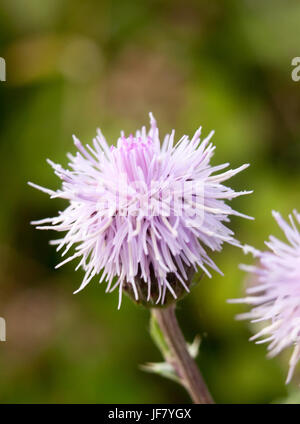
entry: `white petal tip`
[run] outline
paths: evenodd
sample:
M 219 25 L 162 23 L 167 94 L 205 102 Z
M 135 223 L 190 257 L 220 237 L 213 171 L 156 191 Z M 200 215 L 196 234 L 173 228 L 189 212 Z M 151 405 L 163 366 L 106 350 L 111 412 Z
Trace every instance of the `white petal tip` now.
M 226 303 L 231 304 L 236 304 L 241 303 L 241 299 L 228 299 L 227 298 Z
M 154 117 L 152 112 L 149 113 L 150 121 L 151 125 L 156 125 L 156 121 Z
M 79 139 L 73 134 L 72 136 L 74 144 L 75 144 L 75 146 L 81 145 L 81 143 Z
M 81 291 L 82 291 L 84 287 L 79 287 L 78 289 L 73 292 L 73 294 L 77 294 Z

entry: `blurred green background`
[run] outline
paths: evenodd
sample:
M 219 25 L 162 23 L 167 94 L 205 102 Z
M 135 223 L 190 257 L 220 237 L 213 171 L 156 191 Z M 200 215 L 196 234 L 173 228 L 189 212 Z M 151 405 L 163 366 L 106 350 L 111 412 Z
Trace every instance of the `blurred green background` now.
M 71 293 L 80 286 L 83 272 L 74 273 L 72 263 L 59 270 L 53 269 L 60 257 L 48 243 L 56 234 L 36 231 L 29 224 L 30 220 L 54 215 L 66 205 L 26 186 L 28 180 L 56 189 L 60 184 L 44 160 L 48 157 L 66 166 L 66 152 L 75 150 L 70 136 L 74 133 L 84 142 L 90 142 L 98 126 L 112 144 L 122 128 L 128 133 L 148 123 L 148 111 L 154 112 L 162 134 L 175 127 L 178 137 L 185 133 L 192 135 L 200 124 L 206 133 L 215 128 L 214 142 L 217 147 L 213 163 L 230 162 L 233 167 L 250 162 L 251 167 L 228 183 L 237 190 L 253 189 L 255 194 L 233 201 L 233 207 L 256 218 L 254 222 L 233 218 L 231 225 L 240 241 L 262 248 L 269 234 L 281 235 L 270 215 L 273 208 L 286 215 L 294 208 L 299 208 L 300 156 L 300 84 L 291 80 L 291 59 L 300 55 L 300 1 L 252 0 L 160 1 L 0 0 L 0 54 L 7 62 L 7 82 L 0 82 L 1 199 L 0 216 L 1 251 L 0 282 L 0 315 L 7 321 L 7 342 L 0 344 L 0 402 L 19 403 L 50 402 L 115 403 L 189 402 L 189 398 L 182 388 L 157 376 L 143 373 L 138 366 L 148 361 L 158 361 L 162 358 L 151 341 L 148 330 L 149 313 L 124 298 L 121 310 L 117 312 L 117 293 L 106 295 L 96 279 L 83 291 L 76 295 Z M 297 386 L 300 380 L 299 366 L 291 385 L 284 385 L 290 351 L 272 360 L 265 359 L 266 347 L 247 342 L 253 330 L 247 323 L 234 321 L 235 314 L 245 310 L 242 306 L 227 304 L 225 299 L 242 296 L 246 275 L 237 268 L 240 262 L 252 262 L 236 248 L 225 246 L 223 252 L 212 256 L 226 276 L 214 274 L 212 279 L 205 278 L 178 307 L 178 317 L 188 341 L 199 333 L 202 341 L 198 362 L 216 401 L 224 403 L 255 403 L 278 402 L 288 396 L 295 402 L 300 402 Z

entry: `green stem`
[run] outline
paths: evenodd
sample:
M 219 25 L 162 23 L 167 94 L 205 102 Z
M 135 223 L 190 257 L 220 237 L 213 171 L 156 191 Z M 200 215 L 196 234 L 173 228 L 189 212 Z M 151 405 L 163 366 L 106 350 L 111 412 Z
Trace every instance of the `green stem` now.
M 152 313 L 156 319 L 168 346 L 170 353 L 169 355 L 165 355 L 165 360 L 169 362 L 175 369 L 183 385 L 186 389 L 195 404 L 210 404 L 214 403 L 196 363 L 190 355 L 183 335 L 177 321 L 175 313 L 175 304 L 164 308 L 153 308 Z

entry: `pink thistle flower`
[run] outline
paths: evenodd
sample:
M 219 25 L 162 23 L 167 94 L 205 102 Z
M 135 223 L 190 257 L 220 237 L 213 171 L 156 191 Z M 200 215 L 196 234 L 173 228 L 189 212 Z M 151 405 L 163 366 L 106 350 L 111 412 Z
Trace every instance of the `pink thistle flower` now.
M 56 217 L 32 222 L 39 229 L 67 232 L 63 238 L 52 242 L 60 250 L 64 247 L 63 256 L 76 244 L 75 252 L 56 267 L 77 258 L 81 258 L 76 269 L 81 268 L 86 272 L 83 281 L 76 293 L 84 288 L 91 280 L 102 271 L 100 282 L 107 281 L 107 293 L 119 287 L 119 308 L 123 289 L 131 289 L 136 301 L 143 300 L 156 303 L 166 304 L 166 293 L 171 294 L 175 300 L 178 296 L 178 281 L 183 291 L 189 291 L 190 270 L 198 267 L 210 277 L 207 266 L 221 273 L 204 248 L 220 251 L 224 242 L 240 246 L 233 233 L 224 223 L 229 221 L 229 215 L 247 216 L 233 210 L 225 201 L 250 192 L 236 192 L 222 183 L 247 167 L 247 165 L 212 176 L 229 165 L 211 166 L 210 161 L 215 149 L 210 142 L 213 132 L 201 142 L 199 128 L 191 140 L 185 135 L 174 146 L 174 131 L 165 137 L 161 146 L 156 120 L 150 115 L 151 127 L 147 134 L 145 127 L 126 138 L 122 132 L 116 146 L 109 147 L 100 130 L 93 142 L 93 147 L 83 146 L 75 136 L 74 143 L 78 150 L 76 156 L 68 154 L 70 161 L 68 169 L 49 161 L 55 173 L 62 181 L 61 189 L 54 191 L 29 183 L 34 187 L 49 194 L 53 198 L 62 198 L 69 201 L 69 206 Z
M 268 356 L 273 357 L 289 346 L 294 346 L 294 350 L 289 363 L 289 370 L 286 383 L 290 382 L 296 365 L 300 358 L 300 234 L 295 224 L 294 216 L 299 225 L 300 215 L 295 210 L 293 216 L 289 215 L 290 223 L 286 222 L 278 212 L 273 212 L 273 216 L 284 233 L 289 243 L 282 242 L 273 236 L 269 236 L 269 241 L 265 243 L 270 250 L 261 252 L 252 248 L 253 255 L 258 258 L 258 266 L 241 265 L 242 269 L 255 275 L 257 284 L 247 289 L 247 298 L 230 300 L 231 303 L 244 303 L 254 306 L 250 313 L 244 313 L 237 316 L 238 319 L 249 319 L 254 323 L 263 323 L 263 328 L 249 340 L 263 339 L 255 342 L 260 343 L 269 342 L 268 351 Z

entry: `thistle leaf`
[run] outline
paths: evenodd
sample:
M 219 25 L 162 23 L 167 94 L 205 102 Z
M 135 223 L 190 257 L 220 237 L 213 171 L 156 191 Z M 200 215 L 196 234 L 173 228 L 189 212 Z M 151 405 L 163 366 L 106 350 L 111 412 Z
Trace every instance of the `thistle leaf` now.
M 180 384 L 182 384 L 182 383 L 176 372 L 172 365 L 166 362 L 159 362 L 157 363 L 148 363 L 140 367 L 143 371 L 160 375 L 161 376 L 167 378 Z

